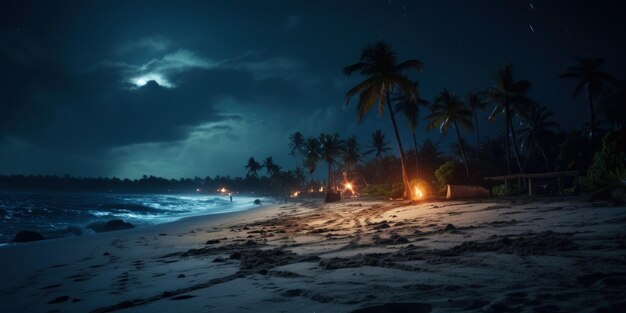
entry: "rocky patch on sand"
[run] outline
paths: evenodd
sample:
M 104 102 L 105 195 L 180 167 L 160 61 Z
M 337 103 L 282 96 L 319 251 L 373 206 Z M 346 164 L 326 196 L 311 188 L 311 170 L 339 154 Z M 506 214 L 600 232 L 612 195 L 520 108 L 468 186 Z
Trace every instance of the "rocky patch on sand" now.
M 132 224 L 119 219 L 115 219 L 117 220 L 112 220 L 105 223 L 92 223 L 87 226 L 89 228 L 96 232 L 105 232 L 121 230 L 127 229 L 134 228 L 134 225 Z
M 27 242 L 43 240 L 45 239 L 44 236 L 37 232 L 33 231 L 25 230 L 23 230 L 18 233 L 15 236 L 12 241 L 16 243 Z

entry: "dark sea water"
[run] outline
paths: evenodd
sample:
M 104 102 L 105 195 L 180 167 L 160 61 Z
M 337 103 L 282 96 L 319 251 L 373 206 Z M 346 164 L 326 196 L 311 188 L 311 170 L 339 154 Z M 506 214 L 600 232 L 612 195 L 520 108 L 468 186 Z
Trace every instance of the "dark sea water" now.
M 120 219 L 138 226 L 142 226 L 168 222 L 191 216 L 226 213 L 246 210 L 256 207 L 253 203 L 256 197 L 235 196 L 232 203 L 228 196 L 212 195 L 133 195 L 87 194 L 33 193 L 0 193 L 0 244 L 10 242 L 19 230 L 33 230 L 41 233 L 48 238 L 78 235 L 92 232 L 87 226 L 92 223 L 105 222 L 115 219 Z M 264 204 L 269 203 L 270 199 L 261 199 Z

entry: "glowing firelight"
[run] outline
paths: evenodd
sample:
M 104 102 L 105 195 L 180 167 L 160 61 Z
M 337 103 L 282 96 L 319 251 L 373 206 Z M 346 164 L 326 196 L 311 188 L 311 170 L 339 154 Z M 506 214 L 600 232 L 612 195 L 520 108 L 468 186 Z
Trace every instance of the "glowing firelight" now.
M 346 190 L 350 190 L 351 192 L 355 192 L 354 191 L 352 183 L 348 182 L 344 185 L 344 186 Z
M 228 192 L 227 191 L 227 189 L 223 187 L 219 189 L 217 189 L 217 192 L 224 193 Z
M 295 191 L 292 195 L 291 197 L 293 198 L 298 197 L 300 192 L 299 191 Z
M 421 190 L 416 186 L 414 188 L 415 193 L 415 197 L 418 199 L 419 199 L 423 198 L 423 194 Z
M 319 192 L 323 192 L 324 191 L 324 187 L 320 187 L 319 190 Z

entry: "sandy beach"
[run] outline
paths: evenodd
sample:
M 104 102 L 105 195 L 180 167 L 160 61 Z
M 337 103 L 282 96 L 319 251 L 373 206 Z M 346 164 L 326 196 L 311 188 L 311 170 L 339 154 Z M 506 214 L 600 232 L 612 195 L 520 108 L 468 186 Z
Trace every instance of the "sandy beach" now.
M 191 218 L 150 227 L 5 246 L 0 247 L 0 302 L 4 312 L 395 312 L 625 312 L 626 306 L 626 209 L 601 202 L 588 202 L 567 198 L 550 198 L 410 203 L 357 199 L 328 204 L 313 200 L 259 208 L 244 212 Z

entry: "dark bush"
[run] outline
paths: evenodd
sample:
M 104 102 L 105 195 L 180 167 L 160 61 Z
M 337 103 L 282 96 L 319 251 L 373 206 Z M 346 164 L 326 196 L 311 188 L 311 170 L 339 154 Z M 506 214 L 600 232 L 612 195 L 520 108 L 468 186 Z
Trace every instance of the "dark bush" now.
M 607 133 L 603 139 L 602 148 L 594 156 L 592 164 L 589 169 L 586 177 L 581 180 L 594 194 L 594 197 L 603 198 L 609 198 L 616 191 L 620 188 L 624 188 L 624 184 L 623 180 L 626 180 L 626 130 L 617 130 Z

